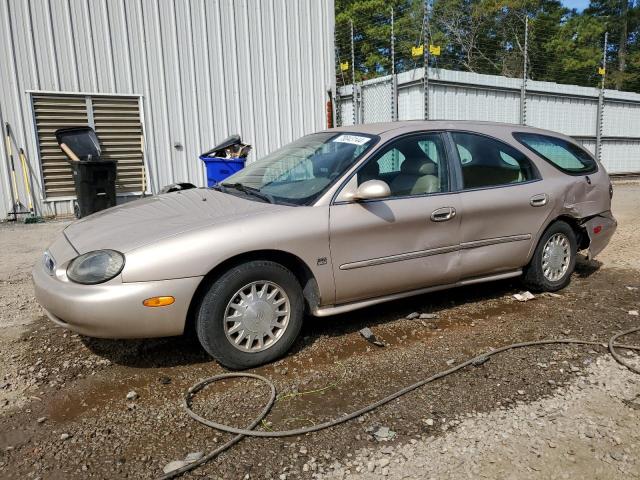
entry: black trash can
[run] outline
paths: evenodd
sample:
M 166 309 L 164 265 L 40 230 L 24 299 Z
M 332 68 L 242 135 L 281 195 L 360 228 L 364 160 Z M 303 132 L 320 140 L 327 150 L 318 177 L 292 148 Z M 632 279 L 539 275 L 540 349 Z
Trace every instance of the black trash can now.
M 67 156 L 72 169 L 77 200 L 74 209 L 76 218 L 81 218 L 116 205 L 116 188 L 117 162 L 110 160 L 104 160 L 100 159 L 101 151 L 99 142 L 94 130 L 89 127 L 72 127 L 56 130 L 55 135 L 61 148 Z
M 115 161 L 109 160 L 95 160 L 93 161 L 71 161 L 77 201 L 74 207 L 76 218 L 81 218 L 116 205 L 116 185 L 117 165 Z

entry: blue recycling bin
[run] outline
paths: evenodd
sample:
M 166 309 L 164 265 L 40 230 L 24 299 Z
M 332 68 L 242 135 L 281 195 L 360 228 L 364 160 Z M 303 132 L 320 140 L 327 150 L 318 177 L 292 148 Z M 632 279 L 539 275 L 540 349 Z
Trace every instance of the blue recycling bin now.
M 209 187 L 211 187 L 222 181 L 233 174 L 245 167 L 246 158 L 240 158 L 232 159 L 216 157 L 211 157 L 203 155 L 199 157 L 205 164 L 207 173 L 207 182 Z

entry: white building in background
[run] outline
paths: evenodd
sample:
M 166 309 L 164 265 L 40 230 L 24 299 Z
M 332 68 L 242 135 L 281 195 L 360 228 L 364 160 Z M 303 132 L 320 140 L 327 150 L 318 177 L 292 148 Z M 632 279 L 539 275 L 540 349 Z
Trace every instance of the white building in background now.
M 180 180 L 205 185 L 204 169 L 198 155 L 234 132 L 254 146 L 252 158 L 260 157 L 295 138 L 326 127 L 327 90 L 334 90 L 334 0 L 0 0 L 0 121 L 9 123 L 20 198 L 24 205 L 27 199 L 17 149 L 24 149 L 40 214 L 47 215 L 72 214 L 75 195 L 70 169 L 52 136 L 57 127 L 87 125 L 94 127 L 102 143 L 104 157 L 118 160 L 118 193 L 123 198 L 157 191 L 164 185 Z M 5 148 L 0 153 L 0 221 L 12 210 L 10 170 Z

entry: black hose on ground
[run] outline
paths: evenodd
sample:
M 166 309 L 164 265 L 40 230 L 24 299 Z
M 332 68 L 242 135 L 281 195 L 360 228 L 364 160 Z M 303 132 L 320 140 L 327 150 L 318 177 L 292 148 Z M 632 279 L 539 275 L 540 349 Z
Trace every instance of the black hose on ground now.
M 434 381 L 452 374 L 470 365 L 483 363 L 490 357 L 511 350 L 528 347 L 536 346 L 569 344 L 599 346 L 607 348 L 614 359 L 619 363 L 636 374 L 640 374 L 640 369 L 626 363 L 616 350 L 620 348 L 640 351 L 640 347 L 631 345 L 614 343 L 621 337 L 640 331 L 640 326 L 616 334 L 610 338 L 607 344 L 599 342 L 574 339 L 554 339 L 516 343 L 504 346 L 476 356 L 446 370 L 442 371 L 399 390 L 383 398 L 349 414 L 314 426 L 282 431 L 258 431 L 254 430 L 268 414 L 276 400 L 276 388 L 272 381 L 260 375 L 249 373 L 228 373 L 216 375 L 205 379 L 191 387 L 184 396 L 183 405 L 188 415 L 198 422 L 222 432 L 237 434 L 233 438 L 197 461 L 161 476 L 158 480 L 165 480 L 170 479 L 197 468 L 232 447 L 246 436 L 253 437 L 278 438 L 301 435 L 326 429 L 346 422 L 376 409 L 414 390 Z M 230 378 L 251 378 L 265 383 L 270 389 L 270 398 L 261 412 L 251 423 L 247 428 L 238 428 L 215 422 L 204 418 L 193 411 L 191 405 L 191 400 L 195 394 L 210 384 Z

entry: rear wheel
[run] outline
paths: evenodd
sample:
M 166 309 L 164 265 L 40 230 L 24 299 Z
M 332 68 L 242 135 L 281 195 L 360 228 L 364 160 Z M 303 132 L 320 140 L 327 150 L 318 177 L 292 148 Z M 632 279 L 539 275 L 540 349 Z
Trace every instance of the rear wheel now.
M 223 365 L 232 369 L 241 369 L 253 367 L 275 360 L 287 352 L 299 334 L 303 319 L 303 296 L 301 288 L 296 278 L 288 269 L 277 263 L 269 261 L 251 261 L 232 268 L 215 281 L 204 295 L 197 313 L 196 327 L 199 340 L 205 350 Z
M 557 221 L 549 226 L 542 236 L 537 246 L 530 264 L 525 268 L 524 283 L 530 289 L 536 291 L 554 291 L 562 289 L 569 284 L 571 275 L 575 267 L 577 248 L 576 236 L 571 226 L 562 221 Z

